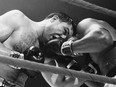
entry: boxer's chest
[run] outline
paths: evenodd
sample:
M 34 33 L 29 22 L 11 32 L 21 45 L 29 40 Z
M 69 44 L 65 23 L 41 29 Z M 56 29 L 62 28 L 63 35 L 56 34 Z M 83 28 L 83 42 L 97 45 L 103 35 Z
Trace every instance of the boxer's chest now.
M 19 52 L 23 52 L 31 46 L 34 46 L 32 45 L 36 46 L 35 45 L 38 46 L 39 46 L 38 38 L 36 38 L 33 32 L 27 31 L 23 31 L 21 32 L 17 32 L 8 39 L 5 43 L 5 44 L 7 47 Z

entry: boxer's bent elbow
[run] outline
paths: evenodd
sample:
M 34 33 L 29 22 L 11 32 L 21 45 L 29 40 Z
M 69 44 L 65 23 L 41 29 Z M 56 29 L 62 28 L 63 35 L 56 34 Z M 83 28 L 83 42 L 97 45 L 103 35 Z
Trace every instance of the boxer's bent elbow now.
M 113 46 L 113 40 L 111 36 L 111 35 L 106 33 L 105 35 L 102 35 L 100 39 L 102 39 L 100 41 L 102 42 L 100 43 L 102 47 L 103 48 L 107 48 L 111 46 L 112 44 Z

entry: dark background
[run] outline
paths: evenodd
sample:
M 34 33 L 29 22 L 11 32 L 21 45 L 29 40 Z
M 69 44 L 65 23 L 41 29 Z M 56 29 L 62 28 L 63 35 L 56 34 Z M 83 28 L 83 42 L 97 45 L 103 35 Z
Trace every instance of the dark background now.
M 116 19 L 112 17 L 108 16 L 98 13 L 88 10 L 78 7 L 62 2 L 59 0 L 0 0 L 0 15 L 1 15 L 10 10 L 17 9 L 21 10 L 26 15 L 31 19 L 35 21 L 40 21 L 44 19 L 44 17 L 46 17 L 49 13 L 54 12 L 60 12 L 58 11 L 64 12 L 68 14 L 70 16 L 78 23 L 78 22 L 79 21 L 85 18 L 90 17 L 99 19 L 104 20 L 111 24 L 112 26 L 116 28 Z M 24 87 L 49 87 L 49 86 L 44 80 L 41 75 L 42 74 L 38 75 L 36 79 L 30 79 L 26 82 L 26 86 Z M 104 7 L 114 10 L 116 10 L 116 0 L 85 0 L 90 2 L 101 6 Z M 78 21 L 76 20 L 78 19 Z

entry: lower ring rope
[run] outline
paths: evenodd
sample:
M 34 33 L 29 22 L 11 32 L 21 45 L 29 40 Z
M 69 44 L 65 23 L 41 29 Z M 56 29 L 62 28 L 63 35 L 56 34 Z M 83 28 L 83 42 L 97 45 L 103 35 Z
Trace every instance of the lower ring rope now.
M 89 80 L 97 82 L 101 82 L 105 83 L 116 84 L 116 79 L 100 75 L 97 75 L 83 72 L 79 71 L 72 70 L 64 68 L 52 66 L 50 65 L 38 63 L 26 60 L 20 59 L 16 59 L 11 57 L 3 56 L 5 55 L 0 55 L 0 62 L 5 64 L 12 65 L 18 67 L 20 67 L 32 70 L 45 72 L 49 72 L 57 74 L 61 74 L 75 77 Z
M 73 5 L 81 7 L 87 9 L 100 13 L 111 16 L 111 17 L 115 17 L 116 19 L 116 11 L 111 10 L 97 5 L 93 4 L 83 0 L 59 0 L 65 2 L 66 2 Z

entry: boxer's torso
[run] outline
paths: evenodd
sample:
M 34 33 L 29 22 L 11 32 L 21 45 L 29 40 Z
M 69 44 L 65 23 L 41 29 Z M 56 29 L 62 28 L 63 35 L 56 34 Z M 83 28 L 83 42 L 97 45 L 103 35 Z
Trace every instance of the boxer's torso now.
M 6 39 L 3 43 L 3 45 L 4 45 L 8 48 L 12 50 L 14 50 L 22 53 L 31 46 L 36 46 L 40 47 L 39 46 L 38 38 L 36 36 L 35 31 L 32 31 L 35 29 L 32 29 L 37 27 L 34 27 L 34 22 L 33 22 L 28 19 L 26 20 L 22 20 L 22 25 L 21 23 L 21 19 L 19 22 L 17 19 L 17 23 L 20 22 L 20 25 L 16 26 L 18 28 L 16 29 L 15 29 L 13 33 L 9 36 L 10 37 Z M 19 75 L 20 75 L 21 72 L 20 69 L 15 69 L 8 65 L 7 65 L 0 63 L 0 76 L 5 79 L 13 82 L 17 80 Z M 24 79 L 18 80 L 17 84 L 18 83 L 23 84 L 25 83 L 25 79 L 27 79 L 26 75 L 22 74 L 22 76 L 26 76 L 24 77 L 26 78 L 22 77 Z M 21 79 L 21 76 L 20 77 Z
M 95 53 L 90 54 L 92 58 L 92 60 L 94 60 L 99 66 L 102 73 L 105 74 L 109 72 L 112 68 L 116 66 L 116 48 L 108 47 L 110 48 L 108 48 L 104 51 L 103 52 Z M 100 26 L 109 31 L 113 39 L 114 42 L 116 39 L 116 30 L 111 26 L 107 23 L 103 21 L 99 20 L 95 20 L 95 23 L 99 24 Z

